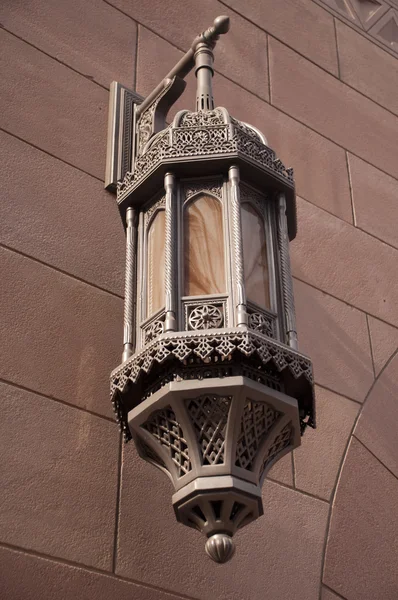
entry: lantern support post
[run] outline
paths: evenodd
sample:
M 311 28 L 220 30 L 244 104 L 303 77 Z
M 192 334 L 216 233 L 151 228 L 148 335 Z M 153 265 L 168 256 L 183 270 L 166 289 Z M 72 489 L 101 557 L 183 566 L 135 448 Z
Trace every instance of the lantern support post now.
M 134 315 L 135 311 L 136 257 L 136 211 L 130 206 L 126 212 L 126 256 L 125 279 L 124 317 L 124 324 L 123 347 L 122 362 L 125 362 L 134 353 Z
M 176 180 L 173 173 L 169 172 L 165 174 L 164 185 L 166 193 L 166 204 L 165 208 L 166 212 L 165 225 L 165 331 L 176 331 L 175 278 L 174 274 L 176 271 L 176 255 L 175 250 L 176 244 L 175 209 L 174 211 Z

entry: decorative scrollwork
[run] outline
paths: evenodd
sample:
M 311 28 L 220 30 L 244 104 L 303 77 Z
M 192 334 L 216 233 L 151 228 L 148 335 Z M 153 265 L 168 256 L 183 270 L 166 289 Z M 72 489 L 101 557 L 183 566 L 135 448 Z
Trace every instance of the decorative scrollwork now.
M 164 328 L 164 324 L 161 320 L 157 320 L 150 323 L 150 324 L 145 330 L 144 328 L 144 333 L 145 343 L 148 343 L 152 341 L 161 334 L 163 333 Z
M 151 219 L 153 214 L 159 209 L 165 207 L 165 203 L 166 199 L 164 194 L 157 200 L 148 208 L 144 214 L 144 218 L 145 226 L 146 227 Z
M 182 117 L 180 121 L 180 127 L 193 127 L 221 125 L 225 125 L 225 118 L 223 112 L 217 108 L 211 111 L 186 112 Z
M 137 187 L 143 179 L 149 175 L 164 159 L 207 156 L 233 153 L 238 154 L 261 166 L 265 167 L 284 179 L 289 183 L 293 185 L 293 170 L 286 168 L 271 148 L 263 144 L 258 134 L 250 128 L 236 120 L 231 119 L 231 124 L 226 124 L 226 119 L 221 108 L 213 111 L 200 111 L 196 113 L 185 113 L 181 119 L 181 124 L 175 127 L 171 126 L 165 129 L 163 133 L 159 133 L 145 152 L 136 158 L 134 173 L 127 173 L 122 182 L 118 182 L 118 199 L 119 203 Z M 143 134 L 145 139 L 147 129 L 145 128 Z
M 196 307 L 189 313 L 188 321 L 189 329 L 193 330 L 212 329 L 221 327 L 223 323 L 223 315 L 220 309 L 216 306 L 209 304 L 205 304 Z
M 252 329 L 270 337 L 274 337 L 274 323 L 275 319 L 271 317 L 265 316 L 265 314 L 258 312 L 253 312 L 248 315 L 249 321 L 249 327 Z
M 122 400 L 124 391 L 128 383 L 135 384 L 143 373 L 149 374 L 155 365 L 166 364 L 168 360 L 177 360 L 183 366 L 189 361 L 200 360 L 202 364 L 217 364 L 222 358 L 226 361 L 239 360 L 243 357 L 247 360 L 253 361 L 253 367 L 260 364 L 270 366 L 277 374 L 287 370 L 294 379 L 305 379 L 311 387 L 313 383 L 312 366 L 310 360 L 293 349 L 252 330 L 247 331 L 234 329 L 221 333 L 207 330 L 200 333 L 190 332 L 175 334 L 166 334 L 149 343 L 139 352 L 135 354 L 111 374 L 111 397 L 116 415 L 124 434 L 126 441 L 131 438 L 127 423 L 127 417 Z M 305 415 L 301 418 L 303 426 L 307 425 L 314 426 L 314 410 L 311 394 L 306 404 Z M 308 415 L 309 420 L 304 422 Z
M 189 200 L 193 196 L 199 192 L 204 191 L 209 192 L 219 198 L 221 198 L 222 194 L 222 184 L 220 180 L 206 180 L 202 181 L 194 182 L 188 184 L 184 186 L 184 196 L 185 200 Z

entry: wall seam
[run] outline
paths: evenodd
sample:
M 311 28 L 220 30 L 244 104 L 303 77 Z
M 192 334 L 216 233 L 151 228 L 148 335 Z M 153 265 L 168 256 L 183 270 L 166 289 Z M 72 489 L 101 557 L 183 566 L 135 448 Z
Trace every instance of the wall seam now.
M 4 128 L 0 126 L 0 131 L 1 131 L 11 136 L 45 154 L 59 161 L 64 164 L 68 165 L 69 167 L 73 168 L 86 175 L 104 184 L 104 180 L 67 161 L 64 159 L 57 156 L 53 154 L 41 147 L 36 145 L 33 143 Z
M 330 71 L 316 63 L 293 47 L 289 45 L 283 40 L 274 35 L 234 9 L 220 0 L 217 0 L 227 8 L 252 25 L 257 29 L 265 33 L 300 56 L 307 61 L 320 69 L 327 74 L 331 76 L 342 84 L 346 86 L 393 115 L 398 118 L 398 114 L 393 112 L 385 106 L 380 104 L 372 98 L 366 95 L 358 89 L 353 87 L 346 82 L 341 80 Z M 176 49 L 183 53 L 187 52 L 182 47 L 178 46 L 174 43 L 149 26 L 134 18 L 130 15 L 123 11 L 106 0 L 101 0 L 125 16 L 138 24 L 169 44 Z M 251 90 L 247 89 L 238 82 L 232 79 L 227 75 L 215 69 L 215 72 L 244 90 L 265 102 L 266 100 Z
M 271 75 L 270 58 L 269 39 L 269 35 L 267 32 L 266 37 L 266 44 L 267 58 L 268 78 L 268 84 L 269 102 L 271 106 L 272 104 L 272 96 Z
M 339 52 L 338 39 L 336 23 L 336 19 L 333 15 L 333 24 L 335 37 L 336 51 L 337 64 L 338 78 L 341 82 L 342 81 L 341 76 L 341 69 Z
M 139 42 L 140 30 L 140 26 L 138 22 L 136 22 L 136 38 L 135 53 L 133 78 L 133 90 L 136 90 L 137 85 L 138 65 Z
M 113 579 L 119 580 L 127 583 L 131 583 L 143 588 L 166 593 L 171 595 L 171 600 L 174 598 L 178 598 L 182 600 L 202 600 L 192 596 L 188 596 L 172 590 L 149 584 L 149 583 L 134 579 L 132 579 L 98 568 L 69 560 L 64 558 L 25 548 L 2 541 L 0 541 L 0 547 L 29 556 L 72 567 L 95 574 L 101 575 Z
M 293 274 L 293 279 L 310 287 L 330 297 L 335 299 L 352 308 L 366 315 L 367 314 L 382 322 L 395 328 L 398 326 L 393 323 L 389 322 L 378 316 L 371 313 L 367 312 L 363 309 L 358 307 L 351 304 L 345 300 L 334 295 L 329 292 L 326 292 L 322 289 L 298 277 Z
M 371 336 L 369 321 L 368 315 L 366 312 L 366 318 L 368 334 L 369 343 L 371 356 L 372 360 L 372 364 L 373 368 L 374 378 L 376 378 L 375 362 L 374 357 L 372 341 Z
M 297 489 L 290 485 L 282 482 L 271 477 L 266 476 L 266 480 L 267 480 L 282 487 L 311 498 L 321 502 L 325 504 L 329 504 L 329 501 L 324 498 L 300 489 Z
M 112 296 L 113 297 L 123 300 L 123 296 L 107 289 L 97 285 L 77 276 L 55 266 L 42 260 L 10 246 L 6 244 L 0 242 L 0 247 L 8 251 L 33 261 L 43 266 L 53 270 L 74 280 L 89 286 L 99 291 L 103 292 Z
M 353 223 L 354 227 L 357 227 L 356 213 L 355 210 L 354 197 L 352 179 L 349 161 L 348 151 L 346 150 L 345 152 L 346 164 L 348 180 L 349 184 L 350 194 L 351 204 L 351 208 Z
M 50 54 L 44 50 L 23 38 L 18 35 L 12 31 L 3 26 L 2 25 L 1 29 L 26 44 L 48 57 L 58 63 L 67 68 L 103 89 L 109 92 L 109 87 L 107 87 L 95 80 L 94 76 L 90 76 L 85 74 L 68 64 Z
M 330 498 L 330 505 L 326 528 L 324 546 L 322 554 L 321 575 L 320 593 L 321 593 L 324 576 L 326 552 L 330 533 L 330 526 L 334 503 L 343 468 L 354 433 L 355 429 L 364 407 L 371 393 L 377 382 L 387 367 L 394 358 L 397 353 L 398 355 L 398 348 L 386 362 L 380 372 L 371 385 L 366 395 L 361 409 L 358 413 L 355 419 L 342 456 L 338 470 L 334 486 L 333 487 Z
M 327 585 L 323 583 L 322 586 L 329 590 L 338 598 L 342 600 L 347 600 L 346 598 L 334 590 L 334 589 Z M 319 599 L 322 600 L 322 598 Z M 322 593 L 322 588 L 321 591 Z
M 381 460 L 375 455 L 373 451 L 369 449 L 363 441 L 354 433 L 353 432 L 352 437 L 352 438 L 356 440 L 365 450 L 369 452 L 372 456 L 383 468 L 387 470 L 392 477 L 394 477 L 394 479 L 398 480 L 398 475 L 397 475 Z
M 46 394 L 37 390 L 28 387 L 17 383 L 12 381 L 5 378 L 0 378 L 0 383 L 2 383 L 21 390 L 38 396 L 43 398 L 47 400 L 53 401 L 66 407 L 78 410 L 91 415 L 95 417 L 99 418 L 113 424 L 115 423 L 115 419 L 79 406 L 60 399 L 54 396 Z

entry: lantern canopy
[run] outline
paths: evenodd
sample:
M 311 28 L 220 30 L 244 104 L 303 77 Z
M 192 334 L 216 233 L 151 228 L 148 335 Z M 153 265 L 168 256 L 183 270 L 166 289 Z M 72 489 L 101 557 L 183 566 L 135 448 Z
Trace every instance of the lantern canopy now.
M 229 17 L 217 17 L 213 26 L 195 39 L 190 50 L 141 104 L 131 91 L 112 83 L 107 168 L 107 188 L 117 187 L 117 201 L 126 232 L 126 266 L 123 363 L 111 373 L 111 400 L 126 442 L 133 438 L 141 457 L 163 471 L 175 486 L 172 500 L 177 520 L 207 536 L 206 551 L 216 562 L 226 562 L 234 552 L 233 534 L 262 514 L 261 485 L 273 463 L 298 446 L 306 425 L 314 426 L 313 378 L 310 359 L 298 352 L 289 246 L 297 231 L 293 169 L 287 169 L 257 129 L 232 117 L 225 107 L 214 107 L 212 88 L 213 50 L 219 35 L 229 31 Z M 185 88 L 184 76 L 194 67 L 197 79 L 196 108 L 178 112 L 167 126 L 166 113 Z

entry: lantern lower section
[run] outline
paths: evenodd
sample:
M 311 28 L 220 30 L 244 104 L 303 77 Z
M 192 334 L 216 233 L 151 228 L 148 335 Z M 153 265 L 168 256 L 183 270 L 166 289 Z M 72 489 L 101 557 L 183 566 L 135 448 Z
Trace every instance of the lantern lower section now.
M 112 394 L 114 406 L 127 439 L 133 437 L 141 457 L 159 468 L 168 475 L 174 485 L 173 506 L 178 521 L 203 533 L 208 539 L 206 549 L 213 559 L 223 563 L 233 555 L 232 537 L 238 530 L 262 515 L 261 486 L 268 471 L 277 460 L 300 444 L 301 431 L 312 417 L 312 377 L 311 364 L 306 357 L 279 343 L 246 328 L 227 331 L 215 330 L 201 334 L 194 332 L 177 335 L 163 334 L 112 374 Z

